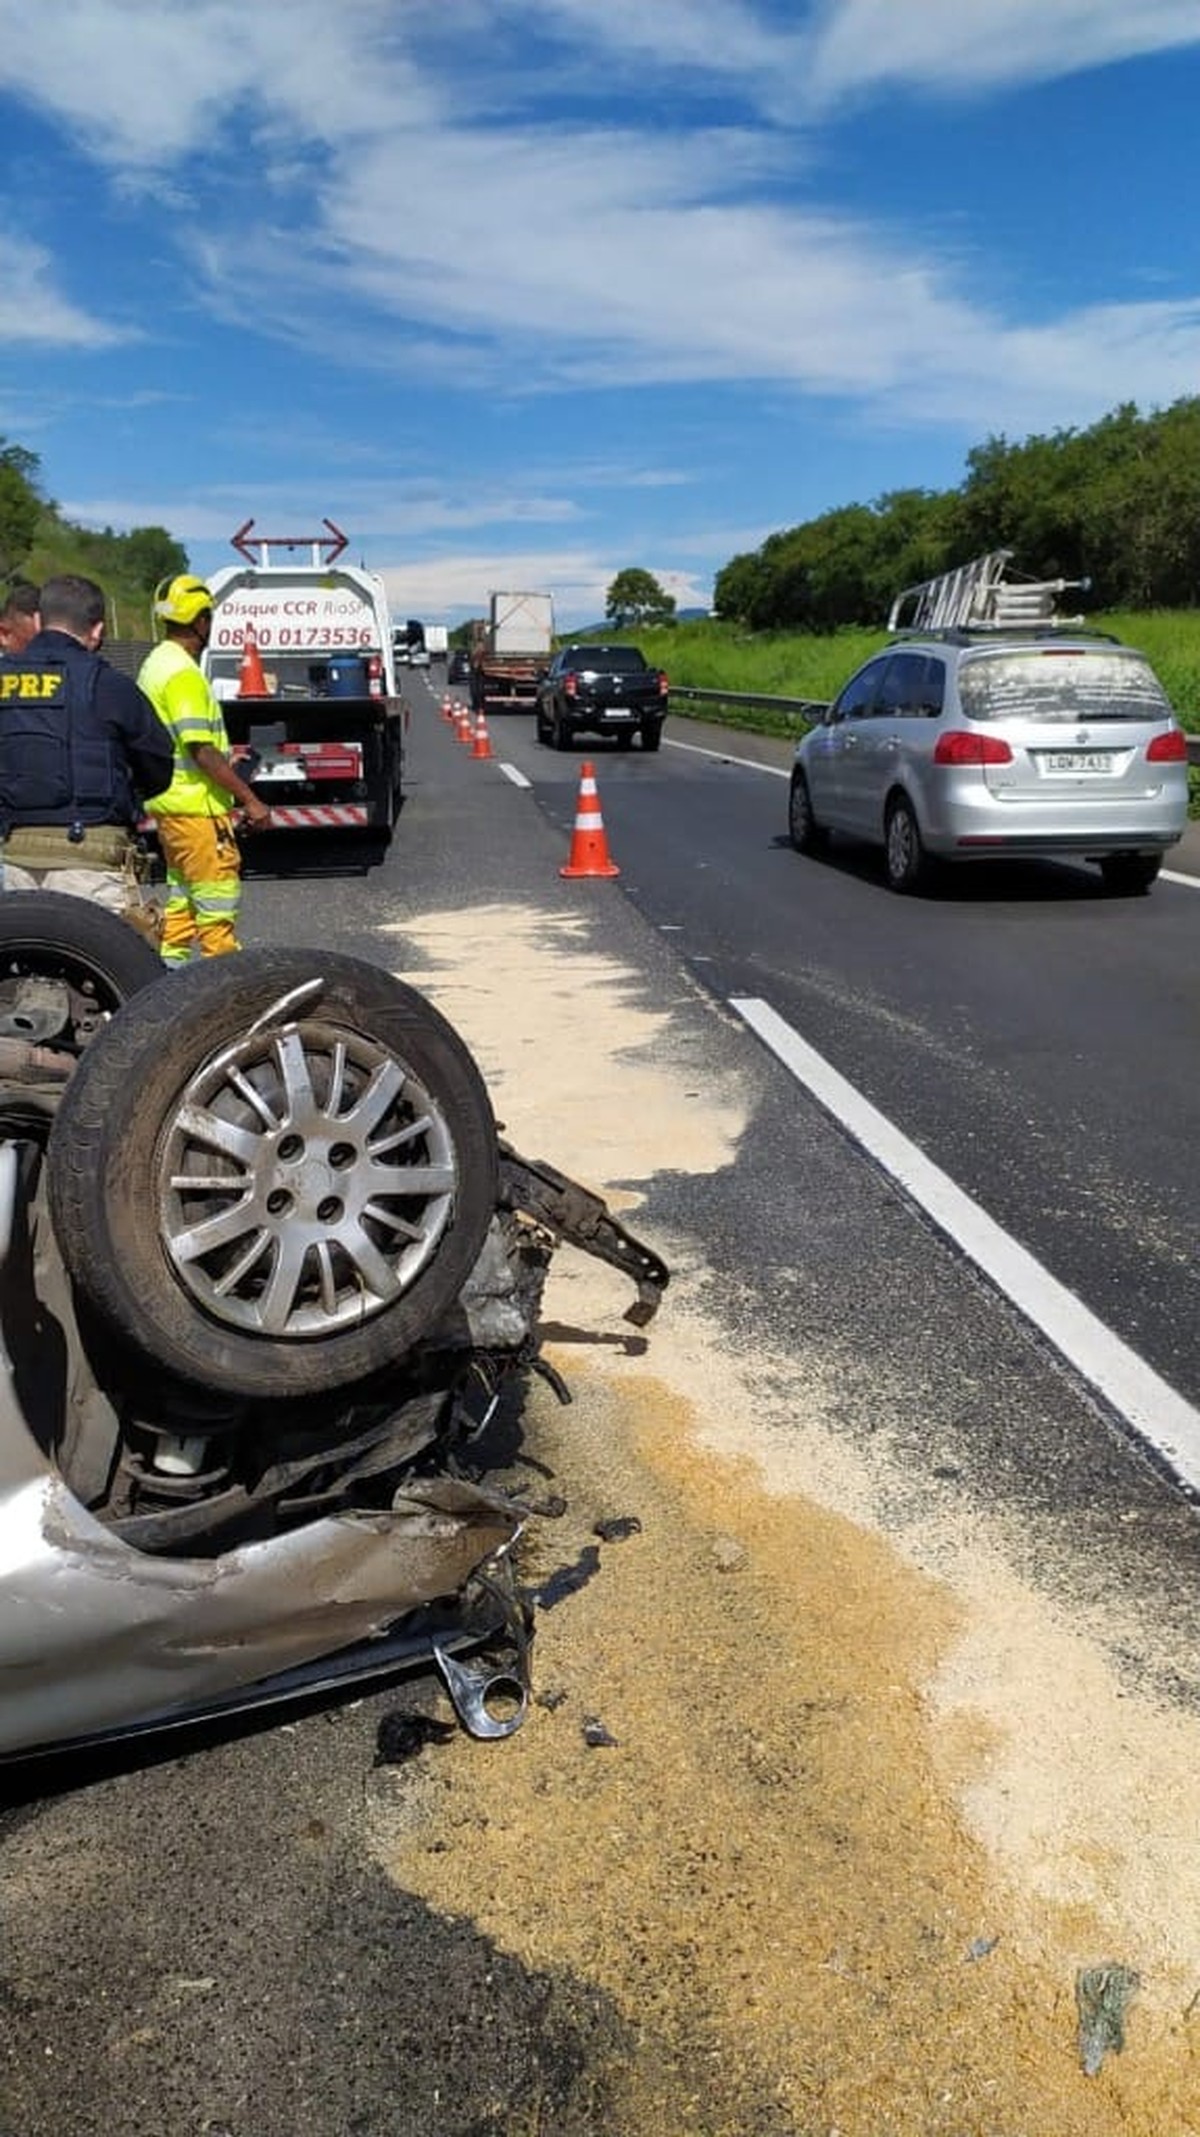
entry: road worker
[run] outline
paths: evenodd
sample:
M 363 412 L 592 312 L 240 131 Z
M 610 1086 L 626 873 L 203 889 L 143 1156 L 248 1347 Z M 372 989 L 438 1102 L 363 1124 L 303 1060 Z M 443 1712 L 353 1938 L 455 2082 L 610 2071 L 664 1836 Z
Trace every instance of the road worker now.
M 236 834 L 238 817 L 248 829 L 269 824 L 270 811 L 238 773 L 228 755 L 229 744 L 221 706 L 198 663 L 212 629 L 212 597 L 203 579 L 184 574 L 159 584 L 153 614 L 164 635 L 142 664 L 137 680 L 169 733 L 174 749 L 174 777 L 150 804 L 166 867 L 167 889 L 160 954 L 169 969 L 189 963 L 195 949 L 206 958 L 238 950 L 237 921 L 241 890 L 241 861 Z
M 0 611 L 0 654 L 21 652 L 41 627 L 40 604 L 40 589 L 30 582 L 20 581 L 11 585 Z
M 45 888 L 79 894 L 133 918 L 141 908 L 136 830 L 143 802 L 169 784 L 173 755 L 153 709 L 135 683 L 99 657 L 105 630 L 105 597 L 100 587 L 84 576 L 62 575 L 48 579 L 40 594 L 40 625 L 20 650 L 0 653 L 0 825 L 5 890 Z

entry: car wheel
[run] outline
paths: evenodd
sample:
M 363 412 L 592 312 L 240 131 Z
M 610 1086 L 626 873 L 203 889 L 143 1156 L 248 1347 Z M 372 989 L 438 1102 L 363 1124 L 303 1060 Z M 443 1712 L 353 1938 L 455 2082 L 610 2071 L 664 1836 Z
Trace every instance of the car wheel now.
M 1124 896 L 1145 894 L 1159 875 L 1162 863 L 1162 856 L 1131 853 L 1121 853 L 1104 857 L 1099 864 L 1104 887 L 1110 894 Z
M 80 896 L 58 892 L 14 891 L 0 895 L 0 1033 L 38 1044 L 66 1046 L 79 1051 L 125 1001 L 165 977 L 161 960 L 151 943 L 120 916 Z M 27 982 L 52 983 L 50 992 L 39 986 L 36 998 Z
M 572 748 L 573 738 L 570 728 L 562 716 L 561 712 L 556 709 L 553 719 L 553 730 L 552 737 L 554 747 L 562 753 Z
M 63 1259 L 79 1292 L 117 1335 L 192 1385 L 243 1398 L 300 1397 L 350 1385 L 381 1371 L 421 1338 L 450 1307 L 476 1260 L 496 1202 L 498 1153 L 488 1092 L 465 1044 L 430 1002 L 375 966 L 324 952 L 274 949 L 245 952 L 173 976 L 131 1004 L 93 1041 L 65 1093 L 48 1145 L 50 1209 Z
M 929 876 L 929 866 L 915 815 L 909 802 L 902 795 L 893 800 L 888 810 L 885 827 L 885 859 L 888 884 L 899 893 L 913 893 L 924 885 Z
M 641 731 L 641 747 L 644 752 L 656 752 L 660 749 L 662 727 L 661 722 L 653 722 L 645 724 Z
M 553 741 L 553 730 L 540 701 L 536 705 L 536 738 L 539 744 L 548 745 Z
M 822 850 L 827 842 L 827 834 L 814 818 L 807 779 L 803 772 L 795 771 L 792 777 L 789 793 L 788 824 L 790 840 L 797 853 L 812 855 Z

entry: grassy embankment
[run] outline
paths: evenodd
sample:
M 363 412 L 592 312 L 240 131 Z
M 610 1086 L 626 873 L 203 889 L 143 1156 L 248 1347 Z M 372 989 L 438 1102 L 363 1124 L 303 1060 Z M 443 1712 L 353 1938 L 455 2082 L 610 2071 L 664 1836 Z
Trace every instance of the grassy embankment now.
M 112 539 L 63 521 L 53 509 L 45 509 L 40 518 L 32 550 L 22 564 L 18 576 L 40 585 L 49 577 L 64 574 L 79 574 L 95 580 L 103 589 L 108 600 L 110 637 L 138 640 L 151 638 L 151 591 L 121 569 L 114 559 Z

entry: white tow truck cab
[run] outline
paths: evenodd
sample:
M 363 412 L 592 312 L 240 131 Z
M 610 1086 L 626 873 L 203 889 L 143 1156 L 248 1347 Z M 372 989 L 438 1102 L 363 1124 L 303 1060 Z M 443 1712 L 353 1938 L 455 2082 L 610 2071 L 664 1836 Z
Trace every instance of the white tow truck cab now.
M 255 536 L 249 519 L 231 539 L 244 562 L 221 569 L 209 579 L 215 616 L 203 667 L 222 703 L 233 756 L 256 793 L 271 807 L 271 828 L 284 831 L 346 829 L 391 833 L 402 794 L 405 707 L 397 696 L 391 620 L 383 580 L 372 571 L 339 562 L 348 538 L 328 519 L 319 535 L 287 538 Z

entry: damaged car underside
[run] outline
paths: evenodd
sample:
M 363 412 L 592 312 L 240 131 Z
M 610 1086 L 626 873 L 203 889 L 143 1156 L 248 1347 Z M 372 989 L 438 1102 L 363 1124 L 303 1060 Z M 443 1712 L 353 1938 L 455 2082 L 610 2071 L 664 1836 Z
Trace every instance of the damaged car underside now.
M 541 1296 L 552 1254 L 563 1241 L 616 1265 L 637 1288 L 627 1317 L 640 1327 L 654 1315 L 669 1276 L 662 1261 L 615 1220 L 601 1198 L 500 1139 L 483 1081 L 463 1041 L 427 999 L 373 965 L 321 951 L 266 948 L 163 977 L 152 949 L 119 919 L 73 897 L 18 892 L 0 898 L 0 1761 L 175 1727 L 433 1662 L 465 1727 L 483 1737 L 510 1734 L 525 1713 L 532 1615 L 513 1560 L 528 1508 L 472 1471 L 471 1447 L 530 1371 L 568 1393 L 538 1349 Z

